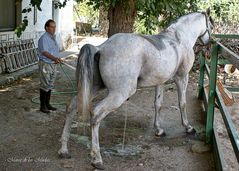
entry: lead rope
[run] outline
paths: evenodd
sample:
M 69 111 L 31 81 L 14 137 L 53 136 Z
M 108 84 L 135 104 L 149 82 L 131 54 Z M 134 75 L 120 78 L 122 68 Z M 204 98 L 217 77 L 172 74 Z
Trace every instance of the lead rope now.
M 125 146 L 125 137 L 127 124 L 128 110 L 128 103 L 126 100 L 126 106 L 125 115 L 124 126 L 123 139 L 122 146 L 122 150 L 124 150 Z

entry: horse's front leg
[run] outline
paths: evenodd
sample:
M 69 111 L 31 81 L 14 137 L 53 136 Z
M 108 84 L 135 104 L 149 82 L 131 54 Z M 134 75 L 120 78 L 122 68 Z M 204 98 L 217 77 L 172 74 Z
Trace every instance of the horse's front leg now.
M 155 108 L 155 112 L 154 127 L 156 131 L 155 134 L 157 136 L 164 136 L 166 135 L 164 131 L 160 126 L 160 112 L 162 104 L 163 98 L 163 87 L 162 85 L 158 85 L 155 89 L 155 103 L 154 101 Z
M 187 117 L 186 106 L 186 91 L 188 83 L 188 74 L 184 75 L 186 76 L 175 76 L 175 82 L 177 86 L 178 92 L 178 96 L 180 112 L 181 113 L 182 125 L 186 128 L 186 132 L 189 133 L 194 133 L 196 132 L 194 128 L 190 125 Z
M 76 96 L 72 98 L 71 102 L 66 111 L 67 112 L 67 116 L 64 127 L 63 132 L 61 138 L 61 148 L 58 152 L 60 158 L 69 158 L 71 157 L 69 152 L 68 149 L 67 145 L 70 135 L 71 124 L 73 120 L 74 116 L 76 113 L 77 108 L 75 107 L 77 107 L 77 103 Z

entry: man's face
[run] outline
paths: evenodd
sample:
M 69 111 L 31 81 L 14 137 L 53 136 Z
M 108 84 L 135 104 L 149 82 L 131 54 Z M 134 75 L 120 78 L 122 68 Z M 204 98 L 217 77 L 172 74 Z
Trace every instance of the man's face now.
M 54 35 L 56 30 L 56 26 L 55 22 L 50 22 L 49 25 L 49 27 L 46 27 L 46 31 L 52 35 Z

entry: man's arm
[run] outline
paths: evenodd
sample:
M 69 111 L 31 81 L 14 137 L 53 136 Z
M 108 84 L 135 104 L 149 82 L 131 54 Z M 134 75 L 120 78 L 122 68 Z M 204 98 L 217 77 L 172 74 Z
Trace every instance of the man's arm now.
M 62 60 L 63 59 L 57 58 L 46 51 L 43 51 L 42 54 L 43 55 L 48 58 L 54 61 L 56 65 L 57 64 L 62 62 Z

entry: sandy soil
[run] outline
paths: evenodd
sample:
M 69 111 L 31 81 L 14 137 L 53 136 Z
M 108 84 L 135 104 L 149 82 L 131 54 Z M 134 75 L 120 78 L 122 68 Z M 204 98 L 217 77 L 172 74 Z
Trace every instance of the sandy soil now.
M 224 169 L 230 171 L 234 171 L 239 170 L 239 165 L 236 158 L 235 153 L 233 150 L 232 143 L 231 145 L 230 139 L 227 132 L 221 113 L 220 113 L 219 109 L 216 109 L 215 112 L 215 122 L 214 120 L 215 127 L 219 137 L 219 144 L 221 148 L 223 155 L 224 161 L 225 159 L 225 164 Z M 233 94 L 236 101 L 232 106 L 228 106 L 228 111 L 229 111 L 231 115 L 231 119 L 235 127 L 238 135 L 239 131 L 239 95 L 237 94 Z

